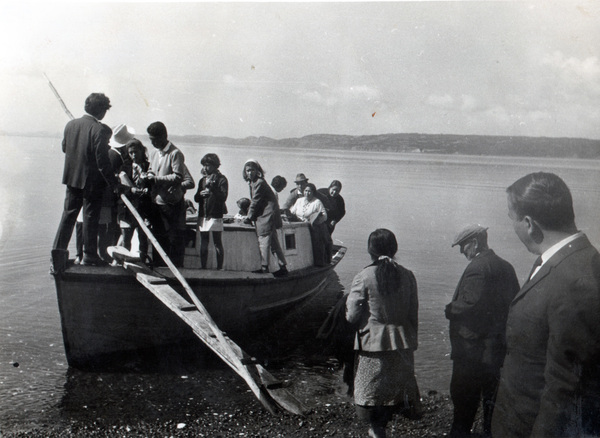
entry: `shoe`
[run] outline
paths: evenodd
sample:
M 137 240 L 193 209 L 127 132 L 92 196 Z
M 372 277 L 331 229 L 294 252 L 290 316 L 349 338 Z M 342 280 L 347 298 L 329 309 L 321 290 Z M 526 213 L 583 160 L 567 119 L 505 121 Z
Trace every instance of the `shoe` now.
M 81 264 L 82 260 L 82 256 L 79 256 L 79 255 L 75 258 L 74 263 L 74 264 L 78 265 Z
M 285 265 L 282 265 L 279 270 L 274 272 L 273 275 L 275 277 L 283 277 L 288 275 L 288 271 Z
M 99 257 L 93 258 L 87 258 L 86 260 L 85 255 L 80 264 L 80 265 L 85 266 L 108 266 L 109 264 L 105 261 Z
M 269 271 L 264 269 L 260 269 L 258 270 L 252 271 L 252 273 L 261 274 L 268 273 Z

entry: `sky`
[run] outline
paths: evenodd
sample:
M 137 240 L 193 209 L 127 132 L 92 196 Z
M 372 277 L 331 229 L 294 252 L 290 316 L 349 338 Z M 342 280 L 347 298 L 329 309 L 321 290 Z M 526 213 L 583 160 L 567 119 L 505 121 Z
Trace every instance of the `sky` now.
M 392 133 L 460 134 L 600 138 L 600 2 L 596 1 L 542 1 L 344 2 L 142 3 L 102 2 L 96 3 L 0 2 L 0 131 L 61 133 L 68 119 L 47 83 L 46 73 L 75 117 L 82 116 L 84 100 L 91 92 L 104 92 L 113 104 L 103 122 L 113 127 L 124 122 L 141 134 L 152 121 L 163 121 L 171 134 L 225 136 L 231 137 L 264 136 L 281 139 L 316 134 L 370 135 Z

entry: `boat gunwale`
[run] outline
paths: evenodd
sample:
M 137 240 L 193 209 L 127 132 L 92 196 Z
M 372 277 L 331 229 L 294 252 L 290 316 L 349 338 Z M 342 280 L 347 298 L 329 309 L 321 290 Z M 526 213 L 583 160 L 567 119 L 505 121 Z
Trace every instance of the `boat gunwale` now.
M 221 271 L 218 276 L 213 277 L 209 274 L 219 271 L 187 268 L 179 268 L 182 275 L 192 284 L 216 285 L 223 284 L 234 286 L 240 284 L 262 284 L 283 283 L 308 277 L 310 275 L 319 275 L 335 268 L 345 254 L 346 248 L 342 246 L 336 246 L 336 254 L 342 253 L 340 257 L 333 257 L 331 264 L 324 266 L 311 266 L 293 271 L 282 277 L 276 277 L 271 274 L 260 274 L 247 271 Z M 122 281 L 123 277 L 129 277 L 135 282 L 135 272 L 120 269 L 110 266 L 105 267 L 74 265 L 70 259 L 68 267 L 58 275 L 60 281 L 89 282 L 91 278 L 95 282 L 102 281 L 113 282 L 117 280 Z M 175 276 L 166 268 L 156 268 L 157 273 L 169 280 L 176 280 Z

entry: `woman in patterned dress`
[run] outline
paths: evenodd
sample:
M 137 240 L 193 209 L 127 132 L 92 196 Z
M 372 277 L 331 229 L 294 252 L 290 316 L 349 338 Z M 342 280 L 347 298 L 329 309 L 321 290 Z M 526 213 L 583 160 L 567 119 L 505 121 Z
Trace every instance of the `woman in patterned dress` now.
M 420 410 L 420 401 L 414 371 L 414 352 L 417 346 L 418 302 L 416 281 L 413 273 L 394 261 L 398 246 L 394 234 L 386 229 L 377 229 L 369 235 L 368 250 L 373 262 L 355 276 L 347 299 L 346 310 L 346 319 L 350 322 L 358 325 L 354 348 L 357 353 L 357 357 L 354 381 L 354 401 L 358 417 L 370 424 L 369 436 L 375 438 L 385 437 L 386 426 L 395 412 L 401 411 L 406 414 L 416 415 L 415 410 Z

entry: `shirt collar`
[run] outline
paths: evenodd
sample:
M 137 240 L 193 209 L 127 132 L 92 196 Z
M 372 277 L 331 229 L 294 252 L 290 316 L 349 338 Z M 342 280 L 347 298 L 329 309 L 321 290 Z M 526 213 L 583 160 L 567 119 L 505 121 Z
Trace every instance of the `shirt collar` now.
M 94 116 L 88 113 L 85 113 L 85 116 L 89 117 L 95 120 L 99 123 L 101 123 L 101 121 Z
M 578 231 L 578 232 L 558 242 L 549 248 L 541 255 L 542 261 L 542 265 L 547 261 L 562 248 L 584 234 L 582 231 Z
M 169 140 L 168 142 L 164 148 L 159 150 L 160 155 L 163 156 L 169 151 L 172 144 Z

